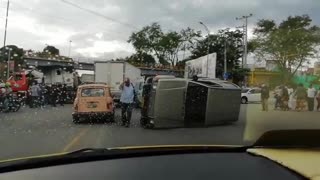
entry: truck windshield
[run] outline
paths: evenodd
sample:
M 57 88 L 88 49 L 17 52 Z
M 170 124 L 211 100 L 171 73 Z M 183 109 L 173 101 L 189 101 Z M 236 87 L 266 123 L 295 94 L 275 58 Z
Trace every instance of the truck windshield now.
M 100 97 L 104 96 L 104 89 L 102 88 L 90 88 L 88 89 L 83 89 L 81 92 L 81 96 L 84 97 Z
M 242 89 L 242 93 L 247 93 L 249 90 L 250 89 Z

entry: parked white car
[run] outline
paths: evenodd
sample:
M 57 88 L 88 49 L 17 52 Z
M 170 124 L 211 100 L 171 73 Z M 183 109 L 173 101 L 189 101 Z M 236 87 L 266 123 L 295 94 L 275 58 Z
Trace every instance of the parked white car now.
M 261 88 L 244 88 L 243 90 L 242 88 L 241 99 L 241 103 L 244 104 L 248 103 L 249 102 L 261 102 Z

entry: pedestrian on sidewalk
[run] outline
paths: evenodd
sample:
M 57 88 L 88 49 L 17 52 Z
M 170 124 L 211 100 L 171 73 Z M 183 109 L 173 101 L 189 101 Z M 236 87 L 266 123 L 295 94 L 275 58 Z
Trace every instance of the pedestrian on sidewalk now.
M 288 101 L 288 106 L 290 110 L 294 110 L 295 108 L 295 102 L 296 100 L 294 96 L 294 90 L 292 86 L 290 84 L 288 87 L 289 100 Z
M 304 85 L 300 83 L 296 90 L 296 100 L 297 98 L 296 103 L 296 110 L 300 111 L 305 109 L 306 92 L 306 89 L 302 86 Z
M 261 93 L 262 107 L 262 111 L 268 111 L 268 104 L 269 94 L 270 92 L 269 88 L 266 84 L 262 84 L 261 89 Z
M 320 109 L 320 88 L 317 92 L 316 96 L 317 104 L 317 111 L 319 111 Z
M 314 109 L 314 102 L 316 94 L 316 90 L 313 86 L 311 83 L 307 91 L 307 95 L 308 109 L 309 111 L 313 111 Z
M 289 92 L 286 86 L 282 86 L 282 90 L 281 103 L 281 109 L 284 111 L 288 111 L 289 109 L 288 103 L 289 99 Z
M 131 83 L 129 78 L 126 78 L 124 82 L 119 86 L 120 90 L 122 90 L 120 99 L 121 107 L 122 122 L 122 126 L 129 127 L 130 125 L 131 118 L 132 114 L 132 110 L 135 97 L 135 90 L 133 84 Z
M 274 95 L 275 101 L 274 110 L 276 110 L 280 107 L 281 109 L 281 102 L 282 90 L 282 86 L 279 86 L 275 88 Z

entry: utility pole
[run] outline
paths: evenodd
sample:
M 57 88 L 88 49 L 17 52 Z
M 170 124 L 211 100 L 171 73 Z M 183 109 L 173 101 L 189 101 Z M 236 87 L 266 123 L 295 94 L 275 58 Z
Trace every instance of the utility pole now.
M 68 56 L 70 59 L 71 51 L 71 45 L 72 41 L 70 39 L 69 43 L 69 47 Z
M 3 47 L 7 46 L 6 45 L 6 41 L 7 31 L 8 18 L 9 8 L 9 0 L 7 2 L 6 18 L 5 25 L 4 38 L 4 42 Z
M 8 54 L 7 67 L 7 79 L 9 79 L 10 75 L 10 64 L 11 54 L 11 50 L 12 49 L 8 48 L 8 52 L 9 50 Z
M 7 32 L 7 28 L 8 20 L 9 6 L 9 0 L 7 2 L 6 17 L 5 25 L 4 36 L 3 48 L 4 47 L 2 54 L 3 53 L 4 56 L 5 52 L 6 40 Z
M 227 76 L 227 39 L 225 39 L 224 46 L 224 76 Z
M 242 62 L 243 67 L 247 67 L 247 45 L 248 29 L 247 31 L 248 27 L 248 18 L 252 17 L 254 15 L 250 13 L 251 14 L 240 17 L 237 17 L 236 20 L 245 20 L 244 24 L 243 28 L 244 26 L 244 45 L 243 60 L 243 64 Z
M 206 66 L 207 64 L 206 69 L 206 77 L 208 77 L 208 68 L 209 64 L 208 66 L 209 61 L 209 57 L 210 43 L 209 38 L 210 34 L 210 30 L 208 28 L 203 22 L 198 22 L 202 25 L 203 25 L 206 30 L 208 34 L 207 39 L 208 37 L 208 42 L 207 47 L 208 45 L 207 50 L 207 61 Z

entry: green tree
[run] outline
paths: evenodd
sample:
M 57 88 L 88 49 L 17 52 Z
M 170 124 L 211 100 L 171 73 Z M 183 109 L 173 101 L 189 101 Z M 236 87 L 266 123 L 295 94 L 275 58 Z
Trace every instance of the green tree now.
M 9 52 L 9 48 L 10 50 L 10 60 L 13 61 L 14 61 L 15 67 L 14 71 L 15 70 L 17 70 L 19 66 L 19 65 L 23 65 L 23 59 L 24 51 L 23 49 L 18 47 L 15 45 L 8 45 L 5 47 L 0 48 L 1 56 L 0 58 L 2 62 L 6 62 L 8 60 Z
M 178 56 L 178 52 L 187 50 L 192 47 L 192 45 L 195 41 L 196 38 L 200 36 L 200 32 L 196 32 L 190 28 L 183 29 L 179 32 L 173 31 L 163 32 L 159 24 L 154 23 L 149 26 L 143 27 L 140 31 L 132 33 L 132 34 L 129 38 L 128 42 L 132 44 L 136 50 L 138 55 L 144 53 L 149 54 L 153 54 L 156 56 L 160 63 L 165 65 L 169 63 L 173 66 L 175 66 L 179 60 Z
M 250 69 L 244 68 L 240 68 L 238 69 L 234 69 L 231 71 L 232 79 L 233 83 L 240 85 L 241 85 L 240 82 L 243 82 L 245 80 L 245 76 L 249 76 L 248 75 L 250 71 Z
M 224 50 L 226 46 L 227 58 L 227 66 L 228 72 L 230 72 L 234 69 L 240 68 L 239 67 L 239 60 L 242 56 L 243 49 L 242 46 L 242 42 L 243 34 L 242 32 L 238 30 L 232 31 L 229 29 L 222 29 L 224 30 L 219 30 L 217 34 L 210 34 L 210 36 L 204 39 L 197 42 L 191 51 L 192 54 L 191 54 L 190 58 L 193 59 L 203 56 L 207 55 L 207 49 L 209 44 L 209 53 L 217 53 L 217 58 L 216 73 L 217 77 L 222 77 L 224 68 Z
M 126 58 L 126 61 L 130 62 L 128 63 L 136 64 L 140 64 L 144 65 L 149 66 L 155 65 L 156 62 L 153 56 L 146 53 L 143 53 L 139 54 L 138 53 L 131 55 L 132 56 Z
M 49 46 L 47 46 L 43 49 L 43 53 L 46 53 L 53 56 L 58 55 L 60 55 L 59 49 L 58 49 L 53 46 L 47 45 Z
M 316 52 L 316 46 L 320 43 L 319 26 L 311 26 L 312 20 L 308 15 L 304 15 L 300 16 L 290 16 L 279 24 L 277 25 L 273 20 L 269 20 L 263 19 L 257 22 L 257 26 L 254 30 L 255 37 L 252 41 L 253 44 L 255 44 L 255 48 L 254 52 L 260 60 L 276 60 L 278 66 L 285 82 L 289 82 L 302 64 L 308 62 L 308 59 L 313 57 Z

